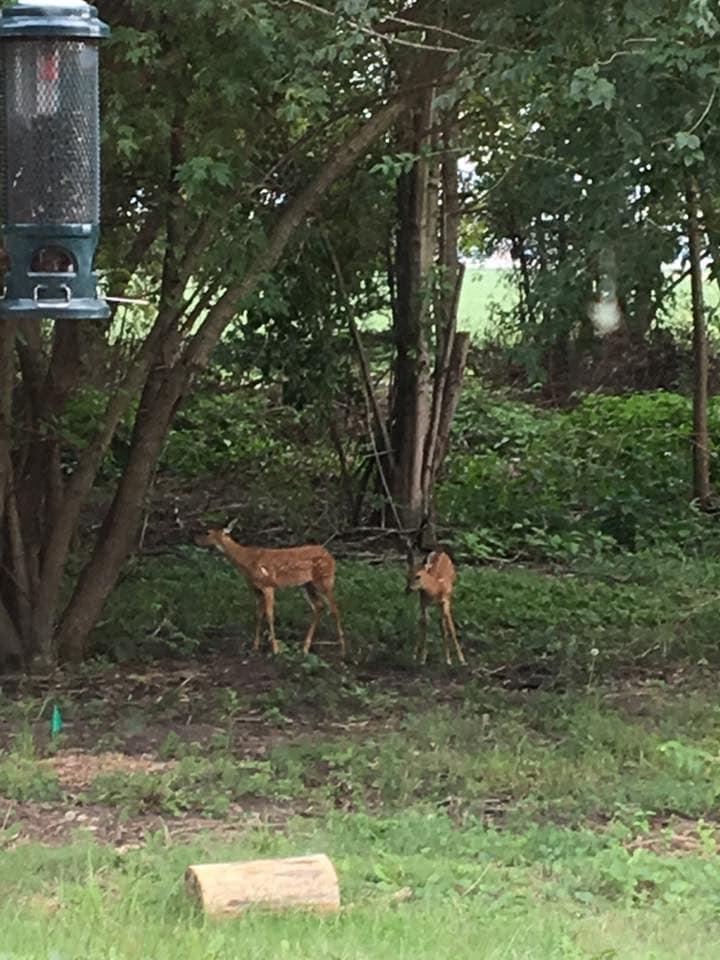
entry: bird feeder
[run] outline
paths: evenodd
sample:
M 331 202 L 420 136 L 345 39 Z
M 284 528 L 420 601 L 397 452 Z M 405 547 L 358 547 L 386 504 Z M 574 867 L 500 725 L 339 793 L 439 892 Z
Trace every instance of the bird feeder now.
M 9 265 L 0 302 L 0 318 L 103 319 L 110 315 L 106 301 L 98 298 L 93 263 L 99 232 L 100 158 L 99 105 L 99 40 L 109 34 L 109 27 L 98 18 L 96 8 L 81 0 L 19 0 L 0 14 L 0 207 L 2 214 L 5 250 Z

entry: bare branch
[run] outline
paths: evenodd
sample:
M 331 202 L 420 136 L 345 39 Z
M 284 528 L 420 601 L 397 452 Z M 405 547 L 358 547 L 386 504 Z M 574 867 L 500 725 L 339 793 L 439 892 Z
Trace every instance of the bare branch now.
M 718 88 L 717 83 L 713 88 L 708 102 L 702 113 L 697 120 L 686 133 L 691 134 L 702 124 L 709 114 L 711 110 L 717 93 Z
M 460 52 L 461 48 L 444 46 L 433 44 L 409 41 L 395 36 L 391 37 L 373 28 L 365 26 L 354 20 L 348 19 L 344 22 L 349 26 L 367 35 L 391 44 L 422 50 L 453 54 Z M 267 0 L 272 6 L 283 8 L 290 6 L 299 6 L 333 19 L 338 19 L 335 13 L 307 0 Z
M 410 29 L 425 30 L 429 32 L 433 32 L 459 40 L 464 43 L 475 45 L 482 45 L 483 41 L 479 38 L 468 36 L 441 26 L 397 16 L 389 15 L 377 27 L 378 32 L 383 32 L 384 24 L 395 24 L 406 27 Z
M 323 235 L 333 267 L 348 326 L 358 355 L 362 376 L 363 390 L 372 409 L 376 427 L 382 437 L 391 471 L 395 471 L 395 459 L 386 425 L 381 413 L 378 401 L 373 387 L 369 363 L 355 319 L 350 301 L 341 266 L 334 247 L 326 231 L 323 229 Z

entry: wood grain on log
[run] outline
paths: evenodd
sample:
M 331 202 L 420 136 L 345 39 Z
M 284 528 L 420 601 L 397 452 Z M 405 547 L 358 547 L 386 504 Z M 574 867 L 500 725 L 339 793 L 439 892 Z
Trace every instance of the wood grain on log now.
M 337 912 L 340 907 L 340 893 L 336 872 L 328 857 L 322 854 L 294 858 L 194 865 L 187 867 L 185 878 L 188 893 L 197 899 L 205 912 L 210 915 L 234 915 L 254 906 L 277 910 L 295 908 L 326 912 Z

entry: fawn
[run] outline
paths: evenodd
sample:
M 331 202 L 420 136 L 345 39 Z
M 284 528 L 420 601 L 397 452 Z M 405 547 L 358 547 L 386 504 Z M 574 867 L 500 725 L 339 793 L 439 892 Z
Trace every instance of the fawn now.
M 418 592 L 420 599 L 420 634 L 414 657 L 424 664 L 427 658 L 427 605 L 437 605 L 441 607 L 441 623 L 444 643 L 446 662 L 451 665 L 452 659 L 449 640 L 451 636 L 460 664 L 466 664 L 465 656 L 458 640 L 451 610 L 451 601 L 456 575 L 455 565 L 449 555 L 443 551 L 432 551 L 423 564 L 416 566 L 411 563 L 409 571 L 406 592 Z
M 334 595 L 335 560 L 328 550 L 319 545 L 305 545 L 297 547 L 270 549 L 240 545 L 230 535 L 231 526 L 223 529 L 212 528 L 195 538 L 196 545 L 206 547 L 214 547 L 228 558 L 244 576 L 256 595 L 256 617 L 253 650 L 259 650 L 263 615 L 267 619 L 272 650 L 276 655 L 280 648 L 275 634 L 274 621 L 274 595 L 276 587 L 303 586 L 313 611 L 313 617 L 304 640 L 303 651 L 307 655 L 326 604 L 334 616 L 337 627 L 337 638 L 343 657 L 345 653 L 345 643 L 338 605 Z

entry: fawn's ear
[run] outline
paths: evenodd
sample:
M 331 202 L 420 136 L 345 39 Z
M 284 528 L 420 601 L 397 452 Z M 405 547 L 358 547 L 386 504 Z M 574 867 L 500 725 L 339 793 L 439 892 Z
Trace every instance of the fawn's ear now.
M 230 521 L 226 524 L 222 531 L 225 534 L 230 534 L 238 523 L 240 518 L 239 516 Z
M 427 557 L 424 564 L 425 568 L 429 570 L 434 564 L 438 557 L 438 551 L 432 551 Z

